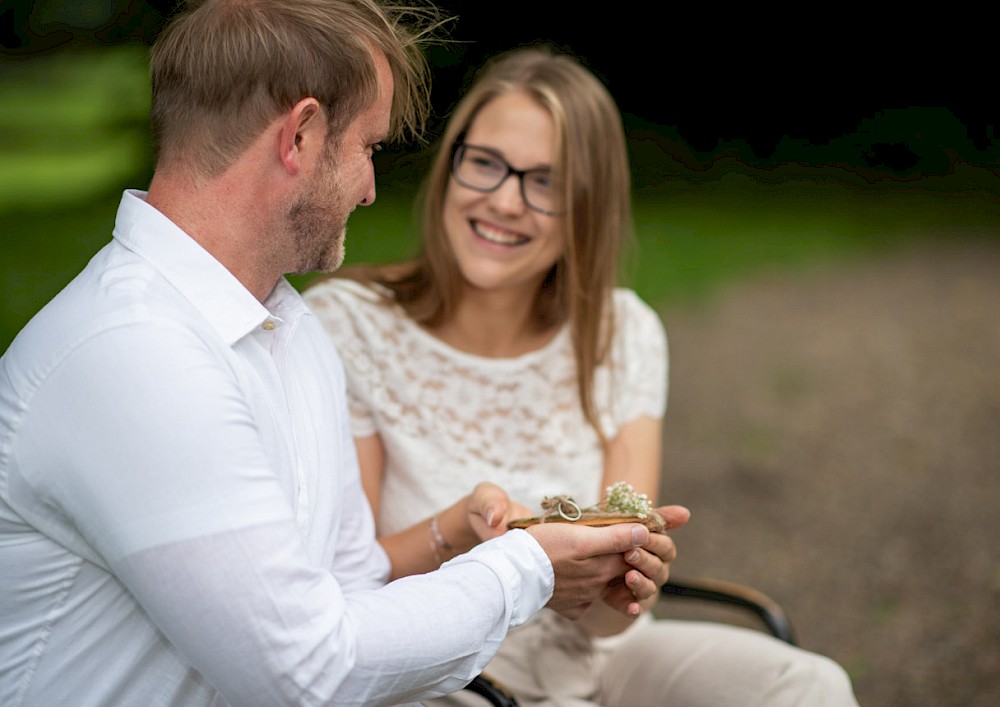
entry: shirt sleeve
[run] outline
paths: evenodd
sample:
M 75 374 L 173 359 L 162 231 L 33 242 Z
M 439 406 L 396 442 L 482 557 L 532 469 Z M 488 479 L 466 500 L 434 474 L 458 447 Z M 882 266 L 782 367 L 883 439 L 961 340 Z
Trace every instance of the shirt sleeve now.
M 337 536 L 332 569 L 343 591 L 348 592 L 359 589 L 368 589 L 380 587 L 386 583 L 391 571 L 390 561 L 380 543 L 375 542 L 376 530 L 370 505 L 362 487 L 351 428 L 346 421 L 341 426 L 339 448 L 349 451 L 349 458 L 343 460 L 343 500 L 341 504 L 343 511 L 338 519 Z
M 115 571 L 179 652 L 233 704 L 304 705 L 370 705 L 398 703 L 437 696 L 459 690 L 484 668 L 501 644 L 509 627 L 519 625 L 551 595 L 551 574 L 542 550 L 527 532 L 513 532 L 483 545 L 437 572 L 405 578 L 379 589 L 343 593 L 332 577 L 307 566 L 297 552 L 295 530 L 287 524 L 273 524 L 152 548 L 115 562 Z
M 284 481 L 269 466 L 254 416 L 238 386 L 238 374 L 206 353 L 200 337 L 165 321 L 114 328 L 76 347 L 37 390 L 10 456 L 37 460 L 30 475 L 15 474 L 10 497 L 24 518 L 70 549 L 113 574 L 182 657 L 232 704 L 307 705 L 392 703 L 459 689 L 482 669 L 510 627 L 537 610 L 550 598 L 553 579 L 544 551 L 525 533 L 513 533 L 440 571 L 382 588 L 345 592 L 335 574 L 308 559 Z

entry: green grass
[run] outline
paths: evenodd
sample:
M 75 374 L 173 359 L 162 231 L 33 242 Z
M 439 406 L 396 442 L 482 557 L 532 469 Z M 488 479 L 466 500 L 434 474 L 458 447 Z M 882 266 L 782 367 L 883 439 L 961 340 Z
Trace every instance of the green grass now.
M 980 185 L 995 177 L 975 169 L 970 175 L 975 181 L 955 189 L 958 177 L 917 184 L 856 185 L 835 169 L 823 180 L 790 176 L 777 181 L 767 181 L 747 170 L 722 174 L 717 179 L 663 187 L 639 193 L 635 207 L 637 245 L 626 274 L 637 290 L 652 302 L 703 296 L 722 283 L 765 268 L 796 267 L 830 259 L 869 253 L 921 238 L 973 234 L 996 237 L 1000 232 L 1000 192 Z
M 808 170 L 788 166 L 762 172 L 731 164 L 714 172 L 666 173 L 635 194 L 637 243 L 626 265 L 626 280 L 653 304 L 704 297 L 726 283 L 766 268 L 790 268 L 892 248 L 916 238 L 975 233 L 994 238 L 1000 231 L 1000 186 L 995 173 L 965 165 L 949 176 L 904 183 L 886 180 L 870 183 L 840 169 Z M 95 52 L 0 64 L 0 89 L 5 97 L 0 115 L 0 227 L 3 249 L 0 261 L 0 350 L 5 350 L 18 330 L 109 240 L 121 188 L 144 185 L 149 177 L 148 90 L 144 49 L 137 47 L 119 47 Z M 414 178 L 405 166 L 381 182 L 375 206 L 356 210 L 348 227 L 348 262 L 383 262 L 408 256 L 416 249 L 410 214 Z M 646 165 L 660 157 L 645 152 L 638 163 Z M 292 281 L 300 287 L 310 279 L 300 276 Z M 633 149 L 649 150 L 645 143 L 634 142 Z

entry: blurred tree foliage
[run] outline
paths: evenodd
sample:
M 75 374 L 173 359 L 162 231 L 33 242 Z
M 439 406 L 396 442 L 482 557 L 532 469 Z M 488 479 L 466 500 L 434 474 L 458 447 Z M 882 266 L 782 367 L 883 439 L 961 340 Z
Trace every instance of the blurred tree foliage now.
M 801 36 L 790 29 L 781 33 L 764 12 L 748 16 L 684 15 L 682 9 L 642 7 L 638 23 L 632 13 L 608 13 L 597 33 L 567 21 L 562 11 L 525 0 L 509 0 L 501 14 L 489 6 L 448 0 L 437 0 L 447 13 L 458 16 L 449 26 L 454 42 L 430 50 L 435 79 L 433 132 L 438 129 L 475 68 L 495 52 L 540 40 L 576 54 L 607 83 L 620 103 L 630 131 L 658 134 L 659 150 L 696 175 L 733 162 L 765 170 L 788 164 L 850 169 L 872 180 L 886 177 L 908 180 L 951 173 L 956 164 L 972 164 L 1000 172 L 997 106 L 953 92 L 940 92 L 931 77 L 944 74 L 949 62 L 967 61 L 977 42 L 968 26 L 950 40 L 941 33 L 919 53 L 887 36 L 873 41 L 878 19 L 874 14 L 867 18 L 869 34 L 863 47 L 847 47 L 833 17 Z M 5 61 L 58 49 L 151 42 L 179 0 L 0 0 L 0 47 Z M 692 72 L 690 66 L 710 59 L 715 66 Z M 417 146 L 397 147 L 396 156 L 415 153 Z M 946 15 L 934 19 L 937 30 L 947 26 Z M 711 27 L 713 42 L 696 30 Z
M 149 44 L 157 34 L 174 2 L 138 0 L 1 0 L 0 5 L 0 46 L 6 55 L 34 54 L 67 45 L 94 44 L 117 44 L 137 41 Z
M 649 301 L 698 292 L 754 267 L 796 262 L 920 234 L 979 233 L 994 237 L 1000 232 L 1000 142 L 995 134 L 995 112 L 959 109 L 944 102 L 899 103 L 827 114 L 821 107 L 784 112 L 788 102 L 765 110 L 773 92 L 753 102 L 713 84 L 716 97 L 696 100 L 660 87 L 680 75 L 658 75 L 652 91 L 649 72 L 636 71 L 635 35 L 607 38 L 568 28 L 552 44 L 579 55 L 608 85 L 623 109 L 636 191 L 636 219 L 641 256 L 630 280 Z M 109 237 L 121 188 L 147 185 L 152 169 L 148 122 L 147 48 L 174 7 L 174 0 L 0 0 L 0 236 L 5 250 L 0 262 L 0 351 L 38 308 L 64 285 Z M 430 49 L 436 115 L 430 127 L 431 144 L 397 146 L 378 154 L 379 208 L 360 210 L 351 220 L 349 259 L 368 261 L 396 258 L 412 251 L 409 206 L 417 176 L 424 174 L 434 138 L 473 70 L 494 52 L 546 35 L 554 25 L 530 21 L 520 38 L 502 30 L 532 8 L 516 2 L 502 18 L 473 5 L 453 37 L 487 37 L 477 42 L 458 41 Z M 648 94 L 658 91 L 671 99 L 662 111 Z M 720 122 L 720 102 L 732 101 L 728 123 Z M 466 13 L 460 3 L 450 2 L 455 11 Z

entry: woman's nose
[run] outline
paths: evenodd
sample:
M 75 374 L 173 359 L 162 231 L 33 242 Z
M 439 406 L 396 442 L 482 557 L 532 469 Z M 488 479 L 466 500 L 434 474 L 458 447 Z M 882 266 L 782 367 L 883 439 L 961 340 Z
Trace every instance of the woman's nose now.
M 490 203 L 499 211 L 503 213 L 519 213 L 525 210 L 526 207 L 521 190 L 520 178 L 515 174 L 509 174 L 496 190 L 490 193 Z

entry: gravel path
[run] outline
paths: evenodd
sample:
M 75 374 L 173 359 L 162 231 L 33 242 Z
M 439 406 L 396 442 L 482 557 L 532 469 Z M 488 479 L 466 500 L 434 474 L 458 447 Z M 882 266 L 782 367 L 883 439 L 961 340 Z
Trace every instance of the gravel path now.
M 669 308 L 663 312 L 671 344 L 671 394 L 665 434 L 664 499 L 691 507 L 691 524 L 675 534 L 681 552 L 674 576 L 706 575 L 750 584 L 778 598 L 790 613 L 802 645 L 835 658 L 851 672 L 861 705 L 1000 705 L 1000 327 L 1000 241 L 994 237 L 943 237 L 884 256 L 814 268 L 805 272 L 763 275 L 735 286 L 701 305 Z

